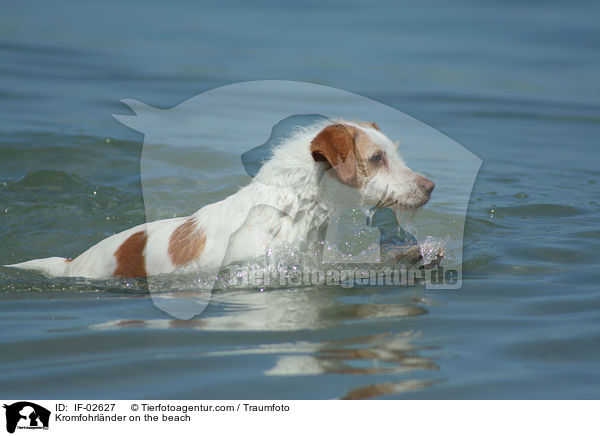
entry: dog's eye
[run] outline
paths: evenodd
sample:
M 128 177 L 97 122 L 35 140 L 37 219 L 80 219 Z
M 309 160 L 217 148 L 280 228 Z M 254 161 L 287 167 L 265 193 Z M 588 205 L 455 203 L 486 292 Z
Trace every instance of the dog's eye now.
M 374 154 L 369 158 L 369 162 L 377 164 L 378 163 L 382 162 L 383 158 L 383 152 L 379 151 Z

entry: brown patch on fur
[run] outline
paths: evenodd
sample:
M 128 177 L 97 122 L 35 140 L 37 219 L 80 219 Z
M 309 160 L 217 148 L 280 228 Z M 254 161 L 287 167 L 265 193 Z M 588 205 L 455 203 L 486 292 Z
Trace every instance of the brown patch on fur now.
M 138 278 L 147 276 L 145 265 L 144 251 L 147 240 L 147 235 L 145 231 L 141 231 L 132 235 L 126 240 L 121 245 L 115 253 L 115 256 L 117 260 L 117 267 L 113 275 L 120 278 Z
M 175 229 L 170 237 L 169 242 L 168 253 L 174 266 L 182 266 L 198 258 L 203 251 L 206 241 L 206 235 L 201 229 L 197 229 L 195 222 L 191 218 Z
M 326 127 L 315 137 L 311 143 L 310 150 L 314 160 L 318 162 L 326 161 L 335 171 L 340 180 L 349 185 L 355 186 L 357 182 L 357 171 L 355 151 L 354 128 L 340 124 L 334 124 Z

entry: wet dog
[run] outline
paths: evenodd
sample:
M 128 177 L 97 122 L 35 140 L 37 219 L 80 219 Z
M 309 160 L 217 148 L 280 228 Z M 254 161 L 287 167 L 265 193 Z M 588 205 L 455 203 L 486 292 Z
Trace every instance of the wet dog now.
M 286 244 L 307 247 L 316 242 L 315 231 L 326 224 L 333 212 L 325 198 L 324 178 L 352 190 L 361 204 L 371 207 L 390 207 L 398 209 L 417 209 L 428 201 L 435 186 L 434 182 L 408 168 L 400 157 L 397 147 L 374 123 L 338 120 L 326 120 L 301 129 L 274 148 L 271 158 L 263 165 L 250 184 L 222 201 L 203 207 L 190 216 L 152 222 L 129 229 L 101 241 L 74 259 L 55 257 L 34 260 L 7 266 L 36 271 L 49 276 L 73 276 L 100 279 L 115 277 L 124 278 L 146 277 L 179 271 L 215 271 L 222 266 L 263 256 L 266 249 Z

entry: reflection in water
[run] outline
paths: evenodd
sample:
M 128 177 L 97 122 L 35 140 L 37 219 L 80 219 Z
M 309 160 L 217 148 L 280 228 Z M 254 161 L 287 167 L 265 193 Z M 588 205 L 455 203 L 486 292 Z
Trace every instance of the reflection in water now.
M 420 389 L 430 386 L 437 382 L 434 380 L 409 380 L 405 381 L 392 383 L 383 383 L 370 385 L 352 390 L 345 395 L 342 399 L 348 399 L 352 400 L 372 398 L 374 397 L 388 395 Z
M 357 379 L 357 387 L 350 389 L 342 398 L 352 399 L 369 398 L 424 388 L 433 384 L 435 380 L 426 379 L 422 380 L 407 378 L 408 374 L 417 371 L 440 369 L 432 358 L 420 355 L 423 350 L 435 348 L 414 345 L 419 333 L 411 331 L 388 331 L 372 334 L 362 334 L 361 322 L 368 320 L 390 320 L 424 315 L 429 312 L 420 305 L 422 298 L 414 297 L 403 303 L 377 304 L 344 303 L 360 293 L 363 301 L 366 289 L 341 290 L 335 287 L 320 288 L 282 289 L 263 292 L 251 291 L 216 291 L 213 296 L 210 310 L 197 319 L 188 320 L 168 319 L 142 320 L 124 319 L 93 325 L 92 329 L 144 328 L 155 329 L 189 329 L 205 331 L 256 331 L 258 336 L 261 331 L 283 332 L 290 331 L 324 329 L 343 324 L 344 330 L 351 333 L 349 337 L 341 339 L 289 342 L 265 343 L 249 348 L 234 348 L 205 352 L 210 355 L 239 355 L 270 354 L 278 356 L 274 365 L 263 372 L 267 376 L 313 376 L 322 374 L 363 375 L 389 375 L 389 379 L 376 384 L 360 385 L 361 380 Z M 183 298 L 190 297 L 183 293 Z
M 381 334 L 324 342 L 316 344 L 311 354 L 301 354 L 284 356 L 279 359 L 275 367 L 264 373 L 268 375 L 313 375 L 323 373 L 360 374 L 387 373 L 395 373 L 409 371 L 413 369 L 438 369 L 429 359 L 418 357 L 410 340 L 414 335 L 411 331 L 400 334 Z

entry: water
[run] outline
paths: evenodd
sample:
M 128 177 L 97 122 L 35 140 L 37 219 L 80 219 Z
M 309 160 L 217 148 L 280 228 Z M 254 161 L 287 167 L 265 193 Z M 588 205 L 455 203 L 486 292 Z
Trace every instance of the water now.
M 142 136 L 114 121 L 110 113 L 130 113 L 118 100 L 131 97 L 158 107 L 171 107 L 207 89 L 234 82 L 275 78 L 315 82 L 355 92 L 397 108 L 431 125 L 484 159 L 473 191 L 466 224 L 462 289 L 453 291 L 372 287 L 309 287 L 284 289 L 216 291 L 204 314 L 190 321 L 174 320 L 157 309 L 139 281 L 95 283 L 45 278 L 29 273 L 0 269 L 0 397 L 31 398 L 598 398 L 600 375 L 599 168 L 600 96 L 597 16 L 600 8 L 596 2 L 483 4 L 473 1 L 428 4 L 322 2 L 285 7 L 267 0 L 247 9 L 244 2 L 165 5 L 151 2 L 85 4 L 73 1 L 4 4 L 0 24 L 0 238 L 1 264 L 50 255 L 74 256 L 99 240 L 145 220 L 139 171 Z M 206 204 L 222 198 L 248 178 L 239 168 L 239 152 L 212 151 L 198 171 L 193 190 Z M 435 217 L 436 209 L 428 209 L 414 219 Z M 179 204 L 181 213 L 190 212 L 188 204 Z

